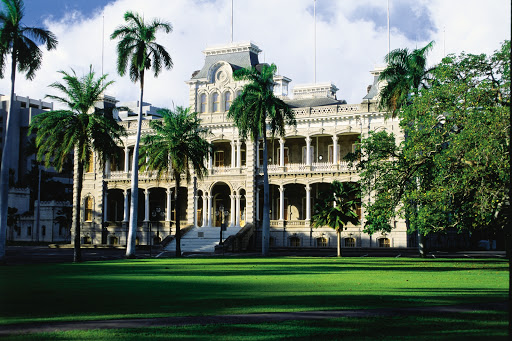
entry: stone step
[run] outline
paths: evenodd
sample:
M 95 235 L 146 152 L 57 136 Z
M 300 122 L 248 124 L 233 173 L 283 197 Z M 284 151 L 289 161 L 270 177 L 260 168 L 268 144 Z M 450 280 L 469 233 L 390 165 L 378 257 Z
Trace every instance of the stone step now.
M 181 238 L 181 248 L 182 252 L 206 252 L 213 253 L 215 249 L 215 246 L 219 244 L 220 236 L 220 227 L 195 227 Z M 223 233 L 223 241 L 232 235 L 234 235 L 240 231 L 240 227 L 228 227 Z M 164 249 L 166 251 L 172 251 L 176 250 L 176 241 L 172 240 Z

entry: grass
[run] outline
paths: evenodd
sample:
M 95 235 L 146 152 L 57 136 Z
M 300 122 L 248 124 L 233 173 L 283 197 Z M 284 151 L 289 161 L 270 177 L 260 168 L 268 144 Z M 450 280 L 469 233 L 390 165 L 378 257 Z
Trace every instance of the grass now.
M 14 341 L 45 340 L 68 340 L 72 341 L 105 340 L 131 340 L 135 341 L 174 340 L 200 340 L 225 341 L 234 340 L 238 341 L 249 340 L 382 340 L 411 340 L 415 341 L 428 340 L 507 340 L 506 327 L 506 312 L 472 312 L 454 315 L 432 316 L 411 316 L 356 318 L 343 318 L 308 321 L 289 321 L 274 323 L 215 325 L 201 325 L 113 330 L 70 331 L 11 336 L 6 339 Z
M 152 317 L 319 310 L 358 309 L 460 304 L 476 302 L 506 301 L 508 286 L 508 262 L 500 259 L 448 259 L 332 258 L 314 258 L 284 257 L 280 258 L 216 258 L 129 260 L 90 262 L 79 264 L 55 264 L 7 266 L 0 269 L 0 324 L 54 321 L 94 320 L 120 318 L 145 318 Z M 225 325 L 206 325 L 110 330 L 73 331 L 10 336 L 10 340 L 188 340 L 194 340 L 357 339 L 434 339 L 439 340 L 466 339 L 506 339 L 507 315 L 503 312 L 485 312 L 416 316 L 342 318 L 325 320 Z

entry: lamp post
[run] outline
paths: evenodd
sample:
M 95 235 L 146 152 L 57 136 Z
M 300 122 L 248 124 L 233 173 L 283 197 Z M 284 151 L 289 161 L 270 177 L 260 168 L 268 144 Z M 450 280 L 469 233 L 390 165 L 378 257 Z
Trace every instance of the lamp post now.
M 219 245 L 223 245 L 223 237 L 222 239 L 224 224 L 224 208 L 222 204 L 219 207 L 219 213 L 221 225 L 220 228 L 220 238 Z

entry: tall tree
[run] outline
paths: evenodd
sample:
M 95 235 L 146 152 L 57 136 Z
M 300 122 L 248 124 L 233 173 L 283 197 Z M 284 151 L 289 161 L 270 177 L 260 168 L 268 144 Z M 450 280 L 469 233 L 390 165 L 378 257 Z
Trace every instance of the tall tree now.
M 159 75 L 163 67 L 167 69 L 171 69 L 173 65 L 172 59 L 164 47 L 156 43 L 156 34 L 160 29 L 169 34 L 172 30 L 172 24 L 155 19 L 148 23 L 138 14 L 128 11 L 123 15 L 126 25 L 119 26 L 111 35 L 111 39 L 121 38 L 117 45 L 118 58 L 117 61 L 117 68 L 119 75 L 123 76 L 129 68 L 129 75 L 132 82 L 139 82 L 140 88 L 140 95 L 138 119 L 138 125 L 133 156 L 133 163 L 131 179 L 131 198 L 128 239 L 127 243 L 126 258 L 135 258 L 136 231 L 137 227 L 138 187 L 138 167 L 139 147 L 141 131 L 143 99 L 145 70 L 152 70 L 155 77 Z
M 328 192 L 321 193 L 319 201 L 315 205 L 315 213 L 312 218 L 312 226 L 316 228 L 327 226 L 335 230 L 337 235 L 337 256 L 342 257 L 341 246 L 341 233 L 344 227 L 349 223 L 355 225 L 359 224 L 359 217 L 357 213 L 357 209 L 360 204 L 360 192 L 354 183 L 335 181 L 331 184 Z
M 11 54 L 11 86 L 9 106 L 5 126 L 5 138 L 3 142 L 3 146 L 0 175 L 0 262 L 4 262 L 7 225 L 8 207 L 9 175 L 9 161 L 11 157 L 10 147 L 12 114 L 12 110 L 15 99 L 15 87 L 16 69 L 20 72 L 26 74 L 27 79 L 31 80 L 35 77 L 35 73 L 41 66 L 43 52 L 41 50 L 38 45 L 43 44 L 48 51 L 57 47 L 57 40 L 54 34 L 50 31 L 34 27 L 27 27 L 21 23 L 24 16 L 24 4 L 22 0 L 2 0 L 2 9 L 0 12 L 0 77 L 3 78 L 4 74 L 4 70 L 7 60 L 7 55 Z
M 208 128 L 202 127 L 199 119 L 196 113 L 178 106 L 174 112 L 168 109 L 159 110 L 158 113 L 162 115 L 163 119 L 150 121 L 150 128 L 154 130 L 152 134 L 145 135 L 142 140 L 140 165 L 142 170 L 156 170 L 159 177 L 162 173 L 172 171 L 176 186 L 175 194 L 176 212 L 176 256 L 181 257 L 180 236 L 180 216 L 182 199 L 179 191 L 182 174 L 188 183 L 191 178 L 191 169 L 199 180 L 208 172 L 204 164 L 212 150 L 212 146 L 205 138 L 209 132 Z
M 82 261 L 80 246 L 80 208 L 83 179 L 83 173 L 95 155 L 102 165 L 107 158 L 114 153 L 122 142 L 121 137 L 125 135 L 124 128 L 117 123 L 113 118 L 102 110 L 95 108 L 95 104 L 103 99 L 104 90 L 114 82 L 105 82 L 107 75 L 96 78 L 91 66 L 88 74 L 78 78 L 75 72 L 58 71 L 63 75 L 63 83 L 55 82 L 49 86 L 61 92 L 62 96 L 50 95 L 45 96 L 65 105 L 68 109 L 46 112 L 36 116 L 32 121 L 28 133 L 36 132 L 37 159 L 44 162 L 46 167 L 52 166 L 60 171 L 69 155 L 74 152 L 77 163 L 77 180 L 74 186 L 74 200 L 75 209 L 73 214 L 74 238 L 74 262 Z
M 433 48 L 434 42 L 431 42 L 421 49 L 415 49 L 411 52 L 406 48 L 393 50 L 384 58 L 388 65 L 379 76 L 379 81 L 385 81 L 386 85 L 382 89 L 380 95 L 380 107 L 390 113 L 392 117 L 395 117 L 400 109 L 408 102 L 411 94 L 417 94 L 420 88 L 428 86 L 428 81 L 434 68 L 427 68 L 427 62 L 426 58 L 429 51 Z
M 423 235 L 433 232 L 443 232 L 448 228 L 470 231 L 502 231 L 510 219 L 507 214 L 510 209 L 510 166 L 509 162 L 510 134 L 509 116 L 510 106 L 510 40 L 491 56 L 463 54 L 459 56 L 449 55 L 435 68 L 429 89 L 422 89 L 399 114 L 401 128 L 408 138 L 398 144 L 394 135 L 384 131 L 372 132 L 361 143 L 359 164 L 362 190 L 366 194 L 372 193 L 373 200 L 367 207 L 365 232 L 388 231 L 392 229 L 391 221 L 397 214 L 409 218 L 411 230 L 417 230 Z
M 250 135 L 254 142 L 263 139 L 263 161 L 264 197 L 262 231 L 262 255 L 267 257 L 269 248 L 270 224 L 270 211 L 269 188 L 268 171 L 267 130 L 270 130 L 272 141 L 277 133 L 282 138 L 285 133 L 285 125 L 296 125 L 294 114 L 286 103 L 274 95 L 273 90 L 274 81 L 273 78 L 278 68 L 274 65 L 260 64 L 256 67 L 236 70 L 233 75 L 235 80 L 247 80 L 250 82 L 245 85 L 241 94 L 234 101 L 228 112 L 228 118 L 232 118 L 239 131 L 239 134 L 244 138 Z

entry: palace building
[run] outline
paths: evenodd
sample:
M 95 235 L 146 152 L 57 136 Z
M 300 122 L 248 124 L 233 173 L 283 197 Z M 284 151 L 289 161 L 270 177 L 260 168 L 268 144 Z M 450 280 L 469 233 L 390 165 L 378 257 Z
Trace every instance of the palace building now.
M 229 107 L 242 90 L 245 82 L 232 80 L 234 70 L 258 65 L 260 49 L 252 43 L 240 43 L 204 49 L 205 61 L 201 69 L 194 72 L 187 82 L 191 109 L 199 113 L 202 122 L 213 133 L 207 138 L 214 144 L 214 154 L 208 161 L 208 176 L 201 180 L 181 181 L 183 187 L 176 189 L 172 173 L 157 178 L 153 172 L 139 172 L 138 244 L 162 244 L 169 250 L 174 250 L 174 222 L 177 215 L 181 217 L 184 230 L 181 242 L 183 252 L 213 252 L 220 239 L 220 227 L 222 218 L 228 225 L 221 238 L 235 251 L 261 247 L 261 225 L 263 202 L 262 142 L 241 139 L 233 122 L 226 117 Z M 344 160 L 345 155 L 354 150 L 355 144 L 371 130 L 385 129 L 401 136 L 397 119 L 385 119 L 385 113 L 378 111 L 378 69 L 371 72 L 373 84 L 362 91 L 361 102 L 353 104 L 337 99 L 337 87 L 329 82 L 290 87 L 291 79 L 280 75 L 275 76 L 274 93 L 281 98 L 293 109 L 298 126 L 287 128 L 284 138 L 268 136 L 268 168 L 270 188 L 271 217 L 270 246 L 278 248 L 315 248 L 336 247 L 336 232 L 328 227 L 315 229 L 311 225 L 314 204 L 320 193 L 328 190 L 331 181 L 357 182 L 359 173 Z M 102 169 L 96 161 L 84 176 L 80 217 L 82 222 L 82 242 L 94 244 L 126 244 L 129 213 L 131 160 L 137 125 L 136 120 L 121 119 L 128 132 L 118 162 L 108 162 Z M 408 247 L 405 220 L 396 220 L 392 233 L 368 235 L 362 231 L 365 222 L 364 209 L 358 208 L 361 225 L 346 227 L 342 234 L 342 247 Z M 173 192 L 182 191 L 185 202 L 180 212 L 176 212 Z M 151 134 L 148 121 L 159 117 L 147 114 L 142 124 L 142 134 Z

